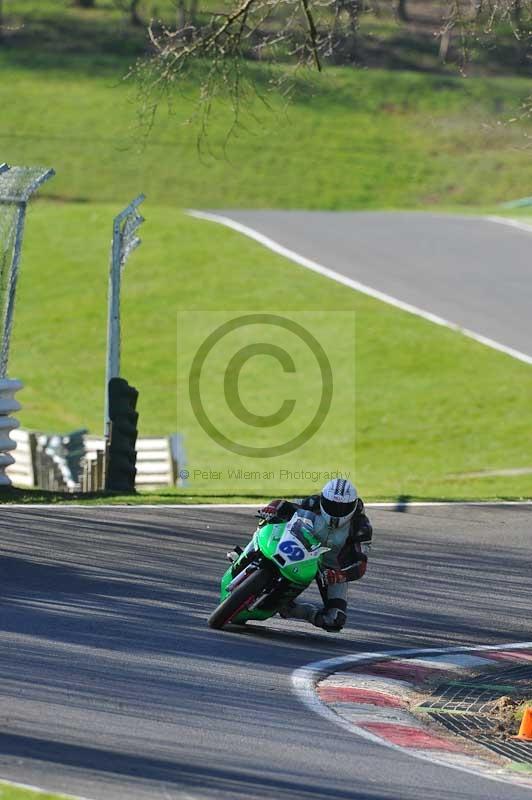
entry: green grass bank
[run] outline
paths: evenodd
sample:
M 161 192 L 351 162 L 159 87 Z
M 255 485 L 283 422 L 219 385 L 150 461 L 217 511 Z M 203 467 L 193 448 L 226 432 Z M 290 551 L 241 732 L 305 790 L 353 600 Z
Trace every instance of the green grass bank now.
M 64 796 L 28 789 L 26 788 L 5 783 L 1 783 L 0 786 L 0 800 L 67 800 Z
M 222 103 L 199 155 L 195 126 L 184 122 L 192 111 L 190 84 L 176 94 L 173 117 L 162 107 L 147 141 L 140 136 L 134 87 L 123 78 L 132 59 L 127 53 L 79 52 L 50 48 L 32 54 L 16 48 L 0 48 L 1 85 L 0 162 L 52 165 L 58 172 L 29 210 L 9 374 L 23 379 L 21 423 L 37 429 L 69 431 L 83 426 L 98 434 L 102 426 L 108 252 L 112 217 L 139 191 L 146 192 L 144 244 L 126 268 L 123 299 L 123 374 L 140 389 L 141 434 L 185 433 L 190 465 L 223 466 L 221 455 L 177 411 L 186 376 L 178 362 L 177 314 L 184 310 L 267 311 L 292 308 L 284 298 L 296 296 L 307 311 L 356 313 L 355 390 L 353 400 L 356 440 L 356 479 L 367 498 L 513 498 L 530 496 L 531 475 L 467 477 L 469 473 L 529 467 L 532 375 L 528 367 L 461 337 L 345 289 L 279 258 L 234 233 L 182 215 L 181 208 L 251 208 L 366 209 L 370 208 L 457 209 L 466 212 L 530 194 L 529 121 L 517 119 L 530 87 L 525 79 L 508 77 L 460 79 L 451 75 L 379 70 L 330 69 L 323 77 L 299 78 L 291 105 L 273 97 L 269 109 L 256 97 L 248 114 L 227 142 L 232 112 Z M 227 477 L 215 483 L 198 478 L 180 496 L 256 496 L 279 491 L 294 494 L 312 490 L 315 485 L 252 479 L 239 486 Z M 247 375 L 252 403 L 271 403 L 263 364 Z M 330 455 L 309 444 L 304 463 L 323 467 Z M 266 66 L 252 67 L 262 88 L 271 74 Z M 331 451 L 341 442 L 341 428 L 331 431 Z
M 530 194 L 530 121 L 508 121 L 517 117 L 530 87 L 525 78 L 461 78 L 420 73 L 337 69 L 301 80 L 289 106 L 272 96 L 269 110 L 256 98 L 227 143 L 233 113 L 222 102 L 199 155 L 197 149 L 197 124 L 184 124 L 193 110 L 188 86 L 176 97 L 173 116 L 162 105 L 149 139 L 143 144 L 134 85 L 123 81 L 128 59 L 65 56 L 52 64 L 36 55 L 34 67 L 13 64 L 9 51 L 0 51 L 0 103 L 4 112 L 0 128 L 0 155 L 5 162 L 52 165 L 58 175 L 41 193 L 67 203 L 111 202 L 121 204 L 142 190 L 153 204 L 187 208 L 299 208 L 320 209 L 468 207 L 490 205 Z M 270 75 L 266 67 L 256 67 L 256 77 L 264 87 Z
M 331 336 L 336 336 L 344 312 L 354 312 L 356 329 L 356 362 L 354 366 L 354 396 L 341 395 L 341 401 L 353 405 L 356 440 L 356 478 L 365 496 L 378 500 L 403 495 L 418 498 L 530 497 L 531 475 L 467 477 L 473 471 L 530 468 L 532 372 L 529 367 L 461 336 L 338 285 L 270 253 L 257 244 L 219 226 L 188 217 L 170 208 L 151 206 L 143 232 L 145 243 L 127 265 L 123 290 L 123 373 L 140 391 L 141 432 L 148 435 L 184 430 L 190 465 L 262 469 L 262 465 L 220 451 L 179 408 L 186 393 L 187 377 L 179 357 L 177 317 L 180 311 L 291 311 L 296 296 L 300 308 L 326 316 Z M 114 207 L 40 202 L 31 208 L 18 299 L 10 373 L 25 380 L 20 418 L 26 427 L 67 431 L 84 425 L 97 434 L 102 428 L 109 220 Z M 313 488 L 312 482 L 248 480 L 236 483 L 226 477 L 215 482 L 197 479 L 182 494 L 257 496 L 282 490 L 295 495 Z M 267 388 L 279 376 L 258 358 L 246 377 L 250 405 L 260 413 L 276 402 Z M 353 457 L 341 449 L 343 422 L 340 418 L 330 432 L 332 453 L 337 445 L 344 461 L 338 467 L 353 469 Z M 310 441 L 302 464 L 317 469 L 331 463 L 331 453 L 315 449 Z

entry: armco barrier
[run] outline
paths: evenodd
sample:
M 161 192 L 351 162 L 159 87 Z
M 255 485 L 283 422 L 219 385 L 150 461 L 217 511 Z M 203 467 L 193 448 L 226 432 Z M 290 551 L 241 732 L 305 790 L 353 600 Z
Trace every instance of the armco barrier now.
M 184 466 L 184 452 L 182 436 L 175 434 L 168 437 L 146 437 L 138 438 L 136 444 L 137 455 L 136 460 L 136 474 L 135 485 L 137 489 L 152 489 L 179 484 L 179 469 Z M 90 467 L 98 457 L 98 453 L 103 454 L 105 443 L 104 438 L 85 436 L 86 459 Z M 89 490 L 88 486 L 85 490 Z
M 5 378 L 0 380 L 0 486 L 11 486 L 11 479 L 6 473 L 6 468 L 16 462 L 11 453 L 17 446 L 16 442 L 10 435 L 12 431 L 19 427 L 19 422 L 14 417 L 10 416 L 13 412 L 20 410 L 21 406 L 14 396 L 16 392 L 23 388 L 23 384 L 19 381 Z
M 9 438 L 10 450 L 16 445 L 15 459 L 6 452 L 10 465 L 6 468 L 7 482 L 23 488 L 38 488 L 61 491 L 71 491 L 73 487 L 68 487 L 61 478 L 58 467 L 52 463 L 52 459 L 44 453 L 42 444 L 38 443 L 39 438 L 50 438 L 45 435 L 21 429 L 13 429 Z M 183 485 L 179 472 L 185 465 L 185 455 L 182 435 L 176 434 L 166 437 L 144 437 L 137 439 L 137 466 L 136 489 L 155 489 L 167 486 Z M 80 477 L 81 491 L 95 491 L 103 489 L 105 466 L 105 440 L 100 437 L 83 436 L 85 452 L 83 473 Z M 47 462 L 49 467 L 49 476 L 45 475 Z M 10 423 L 16 422 L 11 416 Z M 46 463 L 42 463 L 45 456 Z
M 35 461 L 36 483 L 39 488 L 54 491 L 76 492 L 80 490 L 81 478 L 85 453 L 84 437 L 87 432 L 86 429 L 80 429 L 68 434 L 50 434 L 42 433 L 37 435 L 36 457 Z

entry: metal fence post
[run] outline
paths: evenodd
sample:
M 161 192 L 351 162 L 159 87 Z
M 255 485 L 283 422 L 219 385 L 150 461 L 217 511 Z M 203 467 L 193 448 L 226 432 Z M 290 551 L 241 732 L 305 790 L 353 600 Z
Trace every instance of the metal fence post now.
M 17 207 L 16 218 L 16 228 L 11 268 L 9 272 L 6 301 L 4 307 L 4 313 L 2 323 L 3 332 L 1 349 L 0 354 L 0 378 L 5 378 L 7 374 L 7 368 L 14 312 L 15 297 L 18 280 L 18 272 L 22 247 L 26 207 L 26 203 L 22 203 Z
M 55 174 L 54 170 L 50 169 L 27 167 L 10 167 L 3 163 L 0 167 L 0 205 L 6 214 L 10 213 L 10 206 L 14 213 L 14 218 L 7 232 L 9 241 L 13 236 L 13 245 L 6 241 L 7 249 L 3 248 L 5 254 L 0 263 L 8 263 L 7 280 L 2 281 L 6 286 L 6 297 L 0 297 L 3 306 L 2 313 L 2 338 L 0 356 L 0 379 L 6 377 L 13 320 L 15 299 L 22 246 L 26 208 L 28 202 L 33 193 L 47 180 Z M 11 249 L 11 258 L 8 257 Z
M 20 409 L 20 405 L 12 395 L 23 387 L 20 382 L 7 380 L 7 370 L 14 315 L 15 301 L 24 230 L 24 224 L 27 204 L 33 193 L 47 180 L 55 174 L 54 170 L 37 167 L 11 167 L 4 162 L 0 166 L 0 349 L 0 388 L 4 395 L 3 408 L 0 412 L 1 429 L 7 432 L 0 443 L 0 485 L 11 486 L 11 480 L 5 473 L 5 468 L 15 461 L 10 451 L 15 450 L 16 444 L 9 436 L 9 432 L 19 425 L 18 421 L 8 416 L 10 412 Z
M 109 409 L 108 388 L 110 379 L 120 376 L 120 361 L 121 342 L 120 311 L 121 275 L 127 259 L 132 251 L 141 244 L 141 240 L 136 235 L 137 230 L 144 220 L 137 210 L 145 198 L 144 194 L 140 194 L 118 215 L 114 218 L 110 265 L 108 301 L 108 325 L 104 414 L 104 438 L 109 439 Z

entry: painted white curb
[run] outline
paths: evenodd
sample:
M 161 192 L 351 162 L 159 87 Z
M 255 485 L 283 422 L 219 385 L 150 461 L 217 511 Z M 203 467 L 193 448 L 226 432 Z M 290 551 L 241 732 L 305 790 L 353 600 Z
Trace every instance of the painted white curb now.
M 438 659 L 443 667 L 446 656 L 475 653 L 486 651 L 532 649 L 532 642 L 499 645 L 487 645 L 481 646 L 394 650 L 379 652 L 348 655 L 316 662 L 296 670 L 292 675 L 292 687 L 297 696 L 310 710 L 345 730 L 369 741 L 419 759 L 499 782 L 510 783 L 532 790 L 532 777 L 524 777 L 516 773 L 509 773 L 486 762 L 487 766 L 466 755 L 448 759 L 436 752 L 409 749 L 385 740 L 357 724 L 356 719 L 350 720 L 340 716 L 319 698 L 316 684 L 348 667 L 368 665 L 368 667 L 375 662 L 408 658 L 421 663 Z M 455 657 L 448 660 L 450 667 L 458 661 Z M 389 680 L 390 685 L 399 681 Z M 387 680 L 383 675 L 381 682 Z

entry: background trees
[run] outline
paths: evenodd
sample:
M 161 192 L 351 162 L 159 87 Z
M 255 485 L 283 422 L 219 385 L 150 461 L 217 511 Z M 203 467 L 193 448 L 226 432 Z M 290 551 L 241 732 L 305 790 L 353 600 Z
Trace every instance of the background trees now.
M 276 66 L 289 64 L 298 68 L 305 66 L 321 70 L 325 63 L 377 66 L 438 71 L 453 65 L 463 75 L 469 72 L 506 70 L 522 72 L 532 72 L 532 0 L 395 0 L 388 2 L 381 0 L 227 0 L 225 8 L 200 6 L 199 13 L 178 15 L 177 27 L 151 26 L 150 31 L 154 52 L 137 70 L 145 97 L 154 101 L 191 71 L 203 73 L 199 97 L 205 109 L 210 110 L 213 99 L 222 94 L 230 99 L 237 113 L 245 87 L 256 85 L 248 67 L 258 60 Z M 279 84 L 286 84 L 286 69 L 276 73 Z M 269 88 L 277 84 L 272 76 Z
M 289 92 L 293 75 L 304 75 L 303 67 L 320 70 L 326 64 L 452 74 L 527 74 L 532 72 L 532 0 L 38 0 L 0 0 L 0 30 L 4 47 L 16 47 L 18 42 L 40 54 L 47 48 L 56 56 L 64 51 L 102 54 L 106 57 L 130 55 L 133 66 L 129 74 L 137 79 L 143 107 L 151 113 L 163 96 L 170 96 L 177 86 L 186 86 L 186 75 L 193 75 L 201 106 L 208 110 L 218 96 L 230 101 L 236 110 L 247 91 L 258 92 L 264 99 L 271 88 Z M 257 72 L 257 62 L 266 67 Z

